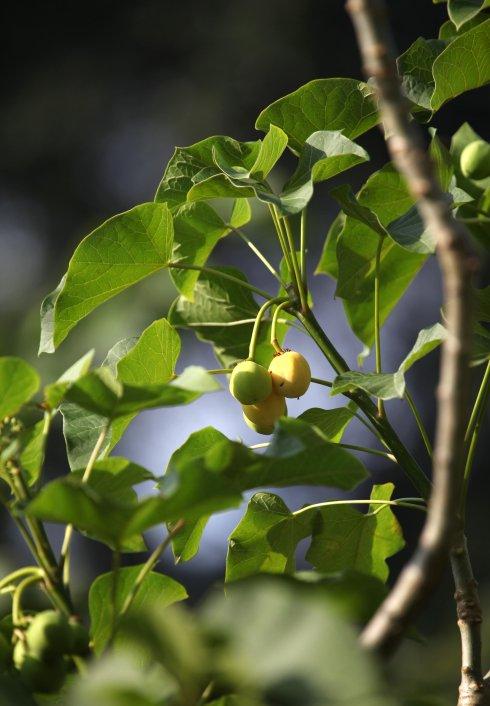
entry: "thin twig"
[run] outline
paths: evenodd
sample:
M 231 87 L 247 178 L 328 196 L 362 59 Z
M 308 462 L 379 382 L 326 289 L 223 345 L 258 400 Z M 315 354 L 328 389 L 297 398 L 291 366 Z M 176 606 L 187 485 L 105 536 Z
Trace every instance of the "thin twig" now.
M 410 623 L 427 599 L 441 574 L 455 533 L 463 470 L 464 446 L 464 427 L 469 379 L 469 354 L 471 339 L 471 315 L 470 276 L 475 268 L 475 261 L 468 251 L 466 227 L 454 220 L 447 198 L 440 188 L 416 124 L 409 121 L 409 106 L 402 93 L 396 70 L 394 44 L 387 18 L 385 3 L 381 0 L 348 0 L 347 7 L 354 25 L 366 75 L 373 79 L 388 147 L 395 164 L 406 179 L 410 192 L 417 202 L 424 224 L 436 237 L 438 258 L 443 275 L 444 305 L 448 334 L 442 350 L 438 400 L 437 426 L 433 462 L 433 484 L 427 517 L 416 552 L 400 575 L 392 590 L 363 631 L 361 641 L 365 647 L 385 655 L 393 651 Z
M 258 258 L 283 287 L 286 288 L 286 284 L 282 280 L 280 275 L 270 262 L 266 257 L 247 235 L 239 228 L 234 227 L 229 224 L 227 224 L 229 228 L 243 240 L 254 253 Z

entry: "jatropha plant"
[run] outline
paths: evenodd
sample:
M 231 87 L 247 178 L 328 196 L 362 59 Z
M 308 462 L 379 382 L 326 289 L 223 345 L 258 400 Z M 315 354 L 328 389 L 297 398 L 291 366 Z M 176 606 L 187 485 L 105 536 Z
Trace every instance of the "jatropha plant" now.
M 448 1 L 449 17 L 435 39 L 418 38 L 395 62 L 383 3 L 351 0 L 349 5 L 368 79 L 326 78 L 311 81 L 262 110 L 255 123 L 263 138 L 247 142 L 216 135 L 174 151 L 153 199 L 108 220 L 80 241 L 57 288 L 42 302 L 40 353 L 53 353 L 79 322 L 108 300 L 159 270 L 168 269 L 178 294 L 167 315 L 112 347 L 101 366 L 93 368 L 91 350 L 55 381 L 41 388 L 38 373 L 19 357 L 0 357 L 0 451 L 1 499 L 34 561 L 2 577 L 0 586 L 12 608 L 0 623 L 1 702 L 18 705 L 37 703 L 251 706 L 408 703 L 379 673 L 372 653 L 382 658 L 392 653 L 421 609 L 449 556 L 454 576 L 463 658 L 460 704 L 489 703 L 480 657 L 480 607 L 465 538 L 466 497 L 490 385 L 490 287 L 478 288 L 474 274 L 490 243 L 490 145 L 465 122 L 445 145 L 429 122 L 443 104 L 489 81 L 490 22 L 485 2 Z M 146 409 L 187 404 L 217 392 L 235 397 L 238 418 L 261 436 L 251 448 L 210 426 L 195 432 L 172 454 L 165 474 L 158 479 L 140 465 L 110 453 L 136 415 Z M 239 504 L 250 490 L 256 490 L 228 541 L 225 598 L 214 597 L 193 613 L 170 605 L 188 598 L 184 585 L 154 569 L 170 545 L 178 562 L 194 558 L 209 517 Z M 445 284 L 441 320 L 422 330 L 395 372 L 383 368 L 382 327 L 421 268 L 436 252 Z M 374 348 L 375 370 L 351 369 L 318 321 L 308 285 L 313 271 L 333 278 L 350 328 L 367 352 Z M 88 594 L 88 608 L 72 596 L 72 539 L 76 531 L 108 546 L 113 552 L 113 569 L 95 579 Z M 436 437 L 432 441 L 406 383 L 406 372 L 440 345 L 442 349 Z M 342 174 L 345 182 L 329 190 L 338 207 L 318 263 L 308 258 L 308 208 L 317 184 Z M 271 277 L 270 292 L 257 287 L 232 263 L 217 268 L 206 263 L 221 238 L 239 236 Z M 370 158 L 357 139 L 380 124 L 393 160 L 374 172 L 356 194 L 348 183 L 349 171 Z M 425 514 L 425 526 L 413 558 L 389 590 L 387 560 L 405 546 L 397 509 Z M 390 400 L 401 399 L 414 419 L 434 471 L 430 479 L 390 422 Z M 180 367 L 180 329 L 188 329 L 213 347 L 220 368 Z M 270 218 L 270 235 L 277 240 L 280 262 L 270 262 L 244 230 L 252 217 L 251 200 L 260 203 Z M 297 485 L 337 488 L 342 497 L 291 510 L 273 489 Z M 42 479 L 46 443 L 61 416 L 67 454 L 67 471 L 48 483 Z M 369 498 L 346 496 L 368 475 L 358 450 L 390 460 L 393 482 L 373 486 Z M 303 350 L 287 349 L 289 328 L 301 330 L 323 353 L 328 379 L 314 376 Z M 306 408 L 296 419 L 288 415 L 287 400 L 304 396 L 311 384 L 325 386 L 325 408 Z M 144 532 L 159 525 L 167 528 L 166 538 L 140 563 L 125 562 L 126 554 L 146 552 Z M 298 160 L 281 191 L 273 191 L 271 174 L 286 149 Z M 341 442 L 346 427 L 360 423 L 372 433 L 372 447 L 357 447 Z M 46 532 L 46 522 L 65 526 L 61 549 L 55 552 Z M 295 572 L 297 545 L 306 538 L 308 571 Z M 413 485 L 413 497 L 399 497 L 395 486 L 403 473 Z M 156 491 L 140 499 L 133 488 L 148 479 L 156 483 Z M 26 588 L 46 595 L 37 613 L 26 598 Z M 342 395 L 346 405 L 329 409 L 328 395 Z

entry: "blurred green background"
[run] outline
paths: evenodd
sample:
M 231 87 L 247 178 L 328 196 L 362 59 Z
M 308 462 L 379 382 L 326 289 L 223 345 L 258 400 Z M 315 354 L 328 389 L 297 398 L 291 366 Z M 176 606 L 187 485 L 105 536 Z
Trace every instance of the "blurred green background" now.
M 46 380 L 52 379 L 89 348 L 95 347 L 98 361 L 118 339 L 138 333 L 156 318 L 164 316 L 175 294 L 167 275 L 158 275 L 99 309 L 78 327 L 55 355 L 37 359 L 40 301 L 56 286 L 78 241 L 110 215 L 151 199 L 175 145 L 187 145 L 212 134 L 227 134 L 241 140 L 257 138 L 253 125 L 258 112 L 270 102 L 314 78 L 336 76 L 361 77 L 360 64 L 353 33 L 342 2 L 268 0 L 189 2 L 101 0 L 83 2 L 24 2 L 3 4 L 1 145 L 0 208 L 1 255 L 0 264 L 0 354 L 18 354 L 39 366 Z M 210 422 L 229 434 L 250 440 L 230 402 L 221 395 L 209 410 L 202 401 L 184 412 L 146 413 L 134 425 L 118 450 L 162 473 L 170 453 L 190 432 Z M 457 636 L 452 608 L 450 576 L 446 576 L 420 626 L 431 637 L 427 646 L 407 642 L 397 662 L 404 679 L 420 681 L 422 691 L 439 690 L 452 695 L 458 672 Z M 437 266 L 430 262 L 385 327 L 386 368 L 400 360 L 421 328 L 438 318 L 440 294 Z M 490 484 L 485 468 L 490 442 L 483 434 L 470 498 L 469 541 L 483 595 L 490 611 L 490 560 L 487 547 L 490 519 L 487 509 Z M 201 558 L 175 572 L 198 597 L 222 572 L 226 535 L 239 515 L 218 518 L 207 533 Z M 404 51 L 418 36 L 434 37 L 446 16 L 445 6 L 426 0 L 402 0 L 390 4 L 398 46 Z M 487 139 L 490 120 L 489 93 L 484 90 L 463 95 L 438 113 L 435 123 L 445 141 L 466 120 Z M 333 301 L 333 283 L 318 277 L 312 288 L 319 318 L 328 324 L 333 337 L 353 363 L 360 348 L 343 320 L 341 306 Z M 327 195 L 332 183 L 318 187 L 311 217 L 311 269 L 315 264 L 336 205 Z M 433 427 L 436 356 L 421 362 L 410 381 L 429 428 Z M 241 244 L 229 238 L 219 246 L 213 261 L 239 264 L 259 286 L 269 281 Z M 357 189 L 370 172 L 387 161 L 381 133 L 374 130 L 360 141 L 371 154 L 371 163 L 341 177 Z M 79 568 L 80 589 L 109 562 L 105 551 L 90 541 L 78 541 L 83 563 Z M 272 258 L 278 257 L 271 228 L 260 208 L 247 231 Z M 395 402 L 391 410 L 398 428 L 423 460 L 423 449 L 404 410 Z M 211 351 L 184 334 L 184 361 L 213 365 Z M 56 475 L 67 471 L 59 430 L 49 449 L 49 473 Z M 410 547 L 392 562 L 395 572 L 408 556 L 420 526 L 414 518 L 403 515 Z M 20 554 L 10 529 L 4 530 L 2 552 L 8 562 L 18 562 Z M 297 505 L 319 497 L 317 491 L 299 489 L 282 495 Z M 391 468 L 368 461 L 377 480 L 393 479 Z M 309 406 L 333 404 L 322 391 L 314 391 L 308 401 Z M 363 443 L 362 430 L 353 430 L 351 440 Z M 480 273 L 481 283 L 488 281 L 488 262 Z M 311 349 L 313 364 L 324 365 L 319 356 Z M 410 490 L 400 478 L 399 495 Z

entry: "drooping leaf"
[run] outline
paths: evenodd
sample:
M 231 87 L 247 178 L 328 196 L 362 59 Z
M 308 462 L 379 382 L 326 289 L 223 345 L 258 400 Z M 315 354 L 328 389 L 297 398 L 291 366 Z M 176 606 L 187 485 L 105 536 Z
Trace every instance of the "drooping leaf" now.
M 114 608 L 118 615 L 132 590 L 136 579 L 143 565 L 120 568 L 117 575 L 115 597 L 113 593 L 114 577 L 112 572 L 98 576 L 92 584 L 89 593 L 89 608 L 91 628 L 91 635 L 94 645 L 95 654 L 100 654 L 106 646 L 111 634 Z M 172 578 L 156 572 L 152 571 L 147 574 L 139 587 L 130 609 L 133 613 L 156 604 L 163 608 L 188 597 L 184 586 Z
M 457 29 L 461 27 L 476 16 L 483 8 L 489 6 L 488 0 L 448 0 L 448 13 L 451 20 Z
M 341 210 L 333 221 L 327 233 L 320 259 L 316 268 L 315 274 L 323 274 L 328 275 L 334 279 L 338 279 L 337 245 L 338 239 L 343 229 L 345 222 L 345 214 Z
M 260 141 L 252 142 L 239 142 L 229 137 L 221 136 L 213 136 L 187 147 L 177 147 L 166 169 L 155 196 L 155 202 L 166 202 L 172 210 L 186 201 L 188 193 L 194 185 L 208 178 L 216 175 L 219 171 L 214 162 L 213 151 L 217 146 L 233 156 L 236 163 L 240 164 L 244 168 L 252 168 L 260 149 Z M 241 196 L 248 196 L 244 192 Z
M 353 79 L 340 78 L 314 80 L 302 86 L 292 93 L 276 101 L 262 111 L 256 121 L 257 129 L 267 132 L 271 124 L 278 126 L 286 133 L 289 139 L 289 146 L 294 152 L 299 152 L 310 135 L 317 131 L 341 131 L 346 138 L 353 139 L 375 126 L 379 119 L 376 108 L 372 89 L 366 84 Z
M 305 558 L 319 570 L 331 572 L 347 569 L 353 569 L 386 581 L 389 571 L 386 560 L 402 549 L 404 542 L 400 526 L 390 507 L 372 504 L 364 514 L 347 505 L 327 506 L 316 513 L 313 525 L 312 543 Z M 391 482 L 382 485 L 374 486 L 371 495 L 371 500 L 390 500 L 394 486 Z
M 420 36 L 397 60 L 398 71 L 401 77 L 404 92 L 413 103 L 428 111 L 432 112 L 431 99 L 435 85 L 432 69 L 435 60 L 446 46 L 446 42 L 434 39 L 426 40 Z
M 248 223 L 252 216 L 251 208 L 248 199 L 244 198 L 240 198 L 235 200 L 229 220 L 229 223 L 235 228 L 240 228 Z
M 338 276 L 337 295 L 344 299 L 344 305 L 350 325 L 355 334 L 367 346 L 371 346 L 374 340 L 374 282 L 375 258 L 380 236 L 370 226 L 350 216 L 346 216 L 344 228 L 338 238 L 337 245 Z M 381 252 L 380 269 L 381 292 L 380 297 L 380 320 L 383 324 L 425 261 L 426 256 L 408 251 L 397 244 L 390 236 L 384 239 Z M 369 178 L 357 196 L 357 200 L 360 205 L 369 208 L 376 216 L 382 226 L 386 228 L 393 220 L 407 212 L 413 204 L 403 179 L 390 163 Z
M 168 318 L 173 326 L 192 329 L 199 339 L 211 343 L 218 359 L 223 366 L 228 367 L 238 361 L 247 358 L 252 329 L 259 308 L 252 294 L 248 289 L 212 273 L 202 273 L 196 283 L 193 303 L 181 297 L 176 300 L 169 311 Z M 269 341 L 270 325 L 264 323 L 260 330 L 256 361 L 267 366 L 275 353 Z M 227 273 L 247 282 L 245 275 L 235 268 L 227 267 L 214 268 Z
M 395 398 L 403 398 L 405 391 L 405 384 L 404 377 L 402 372 L 392 373 L 365 373 L 354 371 L 350 371 L 337 376 L 334 380 L 331 392 L 332 396 L 346 392 L 358 388 L 380 399 L 387 400 Z
M 38 373 L 30 365 L 20 358 L 5 356 L 0 358 L 0 421 L 5 417 L 15 415 L 23 405 L 29 401 L 39 388 L 40 384 L 40 379 Z
M 41 335 L 40 352 L 53 352 L 77 323 L 104 302 L 151 274 L 167 266 L 172 254 L 173 230 L 171 213 L 165 204 L 148 203 L 137 206 L 126 212 L 112 217 L 83 239 L 76 249 L 70 261 L 67 272 L 55 291 L 44 300 L 41 309 Z
M 36 484 L 43 466 L 46 439 L 45 430 L 45 419 L 39 421 L 22 431 L 19 436 L 19 441 L 21 449 L 20 456 L 20 463 L 29 486 Z
M 487 19 L 487 14 L 483 12 L 476 15 L 471 19 L 466 22 L 457 29 L 450 19 L 444 22 L 439 29 L 439 38 L 444 40 L 451 41 L 457 37 L 460 36 L 474 27 L 483 22 Z
M 344 136 L 341 132 L 337 131 L 318 131 L 309 136 L 300 152 L 298 165 L 290 180 L 286 183 L 281 194 L 274 201 L 282 215 L 293 215 L 303 210 L 312 197 L 314 184 L 328 179 L 348 169 L 369 159 L 367 152 L 361 147 Z
M 437 110 L 446 102 L 466 91 L 483 86 L 490 81 L 490 53 L 488 49 L 488 42 L 490 23 L 490 19 L 489 19 L 453 40 L 435 60 L 432 69 L 435 82 L 435 89 L 431 99 L 431 106 L 433 110 Z
M 447 333 L 445 328 L 441 324 L 437 323 L 429 327 L 422 329 L 419 333 L 413 347 L 399 366 L 399 371 L 404 374 L 415 362 L 428 354 L 437 347 L 445 340 Z

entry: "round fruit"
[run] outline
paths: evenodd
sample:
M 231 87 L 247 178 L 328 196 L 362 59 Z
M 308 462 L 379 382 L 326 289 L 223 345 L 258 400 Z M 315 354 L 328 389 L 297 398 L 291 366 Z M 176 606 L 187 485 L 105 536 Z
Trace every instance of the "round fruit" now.
M 72 635 L 67 618 L 59 612 L 52 610 L 48 610 L 37 614 L 32 621 L 26 632 L 26 639 L 29 651 L 34 656 L 40 659 L 43 659 L 69 653 L 72 641 Z
M 258 433 L 263 434 L 271 434 L 274 430 L 275 424 L 280 417 L 287 415 L 287 409 L 284 397 L 278 395 L 271 391 L 271 394 L 263 401 L 254 405 L 242 405 L 244 419 L 248 426 Z
M 28 654 L 25 658 L 20 670 L 20 677 L 25 684 L 32 692 L 39 693 L 54 693 L 58 691 L 63 684 L 66 673 L 66 666 L 63 658 L 59 657 L 49 662 L 45 662 Z
M 302 396 L 307 390 L 310 384 L 311 378 L 310 366 L 304 356 L 297 352 L 293 351 L 287 351 L 274 357 L 269 366 L 269 372 L 271 372 L 273 388 L 276 393 L 285 397 L 292 398 L 296 398 Z
M 270 376 L 266 369 L 262 366 L 250 360 L 245 360 L 238 364 L 234 369 L 231 375 L 230 382 L 230 393 L 241 403 L 247 405 L 255 404 L 264 400 L 270 394 L 272 387 Z
M 83 656 L 88 654 L 89 650 L 89 634 L 87 630 L 78 620 L 70 619 L 69 623 L 71 634 L 71 646 L 69 652 L 71 654 Z
M 460 160 L 461 170 L 464 176 L 476 180 L 480 180 L 490 176 L 490 144 L 482 140 L 476 140 L 465 147 L 461 154 Z

